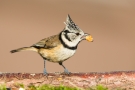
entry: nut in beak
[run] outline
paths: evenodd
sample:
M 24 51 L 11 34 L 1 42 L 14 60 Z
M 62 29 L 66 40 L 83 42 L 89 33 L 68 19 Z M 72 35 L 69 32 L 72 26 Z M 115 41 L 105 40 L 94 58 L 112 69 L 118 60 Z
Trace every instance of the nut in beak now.
M 89 35 L 85 37 L 86 40 L 90 42 L 93 42 L 93 39 L 91 35 Z

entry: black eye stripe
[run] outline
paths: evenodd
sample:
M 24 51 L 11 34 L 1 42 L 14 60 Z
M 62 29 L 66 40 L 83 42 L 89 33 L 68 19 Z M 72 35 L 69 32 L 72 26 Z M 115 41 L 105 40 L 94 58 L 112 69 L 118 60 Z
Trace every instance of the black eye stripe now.
M 67 34 L 68 33 L 73 33 L 75 32 L 71 32 L 68 30 L 63 31 Z M 79 33 L 75 33 L 77 36 L 82 34 Z
M 68 31 L 70 30 L 66 30 L 63 32 L 68 33 L 72 33 Z

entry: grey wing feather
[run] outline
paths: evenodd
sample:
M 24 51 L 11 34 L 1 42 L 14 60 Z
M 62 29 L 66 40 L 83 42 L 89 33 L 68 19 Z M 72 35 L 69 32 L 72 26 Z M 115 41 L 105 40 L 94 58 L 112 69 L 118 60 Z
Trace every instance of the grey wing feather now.
M 56 47 L 59 43 L 60 45 L 60 43 L 58 35 L 56 35 L 46 38 L 43 39 L 36 43 L 37 44 L 32 45 L 33 47 L 42 48 L 48 49 L 51 48 Z

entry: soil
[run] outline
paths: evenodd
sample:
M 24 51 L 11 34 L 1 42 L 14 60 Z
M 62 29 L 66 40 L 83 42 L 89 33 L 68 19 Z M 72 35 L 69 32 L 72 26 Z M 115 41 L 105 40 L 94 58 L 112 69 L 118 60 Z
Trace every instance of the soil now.
M 40 86 L 38 85 L 48 84 L 58 86 L 62 84 L 63 85 L 68 86 L 81 88 L 83 89 L 96 86 L 98 85 L 102 85 L 106 87 L 110 90 L 115 90 L 120 88 L 122 90 L 135 90 L 135 71 L 118 71 L 116 72 L 112 72 L 98 73 L 94 72 L 88 73 L 71 73 L 70 75 L 66 75 L 61 73 L 50 73 L 48 74 L 50 75 L 46 76 L 41 73 L 1 73 L 0 76 L 0 84 L 6 84 L 6 87 L 9 88 L 19 88 L 19 86 L 17 86 L 17 83 L 24 84 L 25 88 L 26 88 L 31 85 Z

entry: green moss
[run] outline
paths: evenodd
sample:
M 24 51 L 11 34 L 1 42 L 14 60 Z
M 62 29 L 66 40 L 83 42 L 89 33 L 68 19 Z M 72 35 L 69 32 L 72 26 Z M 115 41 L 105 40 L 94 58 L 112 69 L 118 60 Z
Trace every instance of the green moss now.
M 38 86 L 37 87 L 33 85 L 31 87 L 30 85 L 28 90 L 81 90 L 79 89 L 74 87 L 62 86 L 63 85 L 57 86 L 46 85 Z
M 54 86 L 45 84 L 45 85 L 38 86 L 32 85 L 28 86 L 27 89 L 24 90 L 110 90 L 108 88 L 102 85 L 99 85 L 95 86 L 85 89 L 83 89 L 75 87 L 64 86 L 62 85 L 58 86 Z M 6 86 L 7 85 L 3 84 L 1 85 L 0 86 L 0 90 L 7 90 L 6 87 Z M 17 82 L 16 86 L 17 84 L 17 88 L 24 88 L 24 85 L 22 84 L 18 84 Z M 126 89 L 116 88 L 114 89 L 112 90 L 124 90 Z
M 98 85 L 94 87 L 91 87 L 88 89 L 85 90 L 107 90 L 109 89 L 101 85 Z
M 99 85 L 95 88 L 98 90 L 107 90 L 109 89 L 101 85 Z
M 18 88 L 25 88 L 24 84 L 22 83 L 14 83 L 14 86 Z
M 7 90 L 6 87 L 6 85 L 2 84 L 4 85 L 0 85 L 0 90 Z

